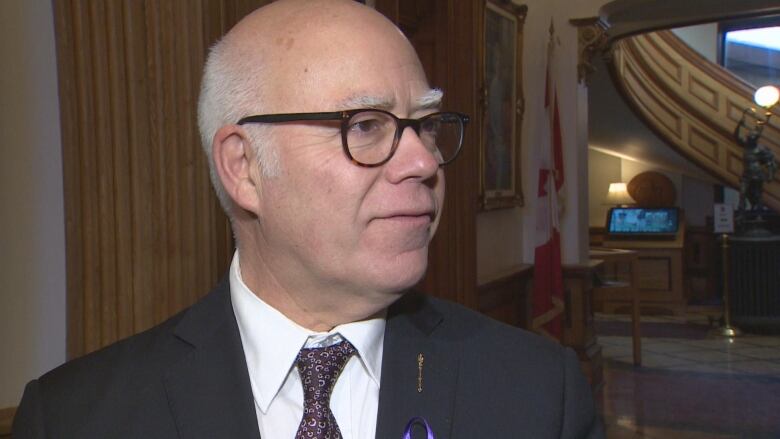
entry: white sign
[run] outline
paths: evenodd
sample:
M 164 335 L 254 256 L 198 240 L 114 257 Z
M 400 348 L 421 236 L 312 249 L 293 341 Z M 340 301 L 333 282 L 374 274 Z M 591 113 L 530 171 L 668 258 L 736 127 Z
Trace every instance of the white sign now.
M 713 224 L 714 232 L 719 234 L 726 233 L 734 233 L 734 214 L 733 207 L 729 204 L 714 204 L 714 222 Z

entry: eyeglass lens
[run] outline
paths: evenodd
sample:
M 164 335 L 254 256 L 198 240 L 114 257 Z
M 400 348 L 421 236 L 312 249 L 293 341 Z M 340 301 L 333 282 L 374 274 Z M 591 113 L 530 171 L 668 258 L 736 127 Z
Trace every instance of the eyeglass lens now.
M 373 165 L 383 162 L 392 154 L 396 140 L 397 120 L 387 113 L 376 111 L 362 111 L 353 115 L 347 123 L 346 136 L 347 147 L 353 159 L 365 165 Z M 442 165 L 455 157 L 458 151 L 462 137 L 463 123 L 456 115 L 445 113 L 437 113 L 421 119 L 418 136 L 422 142 Z

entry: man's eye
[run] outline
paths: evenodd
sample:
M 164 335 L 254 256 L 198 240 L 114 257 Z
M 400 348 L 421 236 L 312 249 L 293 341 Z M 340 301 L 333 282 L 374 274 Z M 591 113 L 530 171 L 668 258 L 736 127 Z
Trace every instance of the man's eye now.
M 428 133 L 432 133 L 434 134 L 438 132 L 440 128 L 441 124 L 440 120 L 431 119 L 424 121 L 421 125 L 421 131 Z
M 366 120 L 357 121 L 352 123 L 349 128 L 351 132 L 358 134 L 371 133 L 380 130 L 382 126 L 382 121 L 375 119 L 364 119 Z

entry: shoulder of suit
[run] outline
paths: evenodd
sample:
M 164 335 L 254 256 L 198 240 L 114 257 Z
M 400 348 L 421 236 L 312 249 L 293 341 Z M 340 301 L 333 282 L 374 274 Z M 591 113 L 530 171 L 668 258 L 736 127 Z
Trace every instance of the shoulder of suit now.
M 161 323 L 149 329 L 116 342 L 98 350 L 72 360 L 43 375 L 38 381 L 43 388 L 63 386 L 77 386 L 96 387 L 101 381 L 131 384 L 138 382 L 143 382 L 155 376 L 190 350 L 190 346 L 175 335 L 178 326 L 194 314 L 202 313 L 204 307 L 213 309 L 216 302 L 222 302 L 228 296 L 221 285 L 194 305 L 183 310 Z
M 155 369 L 157 365 L 164 366 L 166 354 L 171 352 L 171 348 L 181 344 L 173 335 L 173 330 L 186 310 L 168 320 L 152 328 L 119 341 L 100 349 L 69 361 L 42 376 L 39 380 L 42 385 L 55 386 L 61 383 L 68 383 L 77 385 L 81 382 L 86 383 L 94 382 L 108 375 L 126 374 L 127 380 L 131 380 L 135 376 L 151 369 Z
M 540 357 L 547 357 L 551 360 L 560 361 L 563 354 L 564 347 L 554 341 L 521 328 L 512 326 L 496 320 L 460 304 L 445 300 L 432 297 L 427 297 L 428 304 L 443 315 L 441 331 L 449 336 L 461 341 L 467 348 L 475 351 L 490 352 L 500 351 L 504 355 L 512 356 L 517 355 L 526 355 L 531 352 Z

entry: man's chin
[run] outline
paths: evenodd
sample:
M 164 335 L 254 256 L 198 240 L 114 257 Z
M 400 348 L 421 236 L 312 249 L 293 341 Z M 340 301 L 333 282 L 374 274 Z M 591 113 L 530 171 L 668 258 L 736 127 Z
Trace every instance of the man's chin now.
M 424 268 L 413 270 L 407 270 L 396 274 L 387 278 L 386 282 L 383 282 L 379 290 L 388 295 L 395 295 L 399 297 L 420 283 L 424 277 L 427 267 L 422 267 Z
M 427 245 L 410 251 L 404 251 L 389 257 L 379 257 L 375 255 L 364 255 L 362 263 L 369 259 L 374 262 L 369 265 L 363 265 L 362 273 L 353 273 L 360 275 L 360 283 L 364 292 L 373 292 L 383 296 L 396 296 L 393 301 L 418 284 L 423 278 L 426 272 L 428 263 L 428 252 Z

